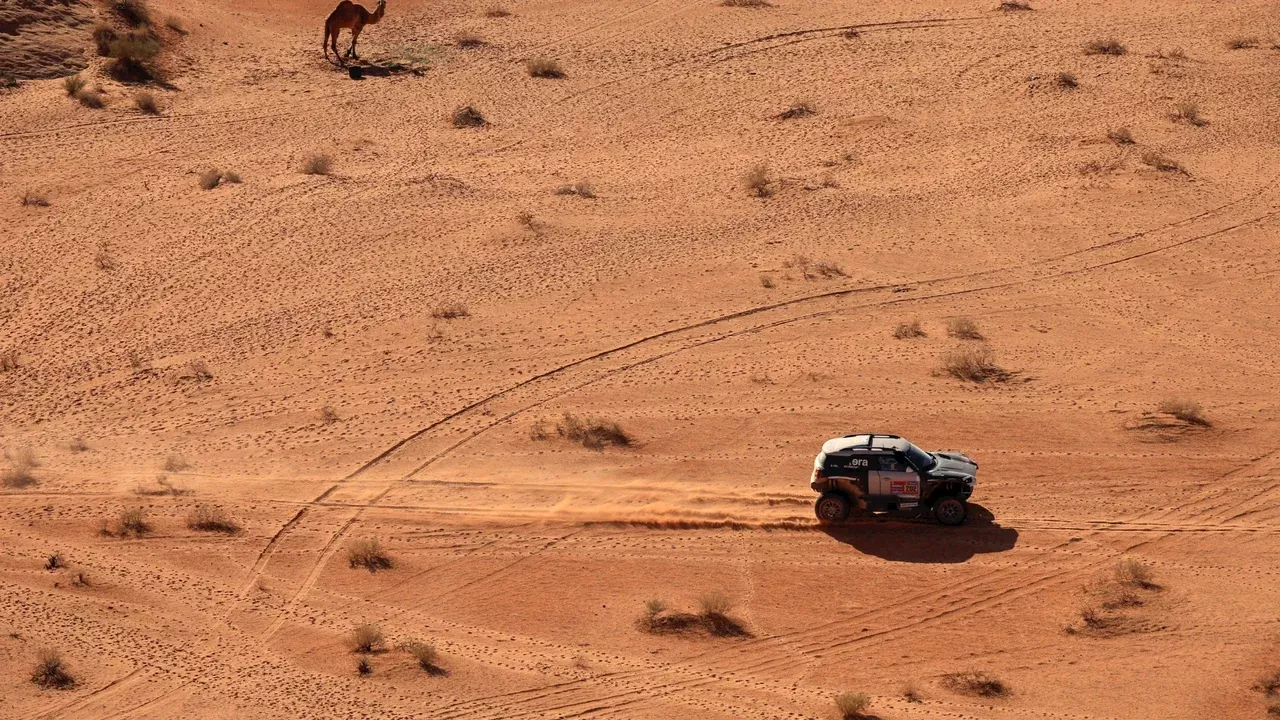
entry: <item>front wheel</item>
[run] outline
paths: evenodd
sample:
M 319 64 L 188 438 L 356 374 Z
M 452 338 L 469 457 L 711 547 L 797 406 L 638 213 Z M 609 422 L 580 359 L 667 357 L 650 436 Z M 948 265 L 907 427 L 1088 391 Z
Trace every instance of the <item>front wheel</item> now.
M 849 500 L 844 494 L 835 492 L 826 492 L 815 502 L 815 513 L 820 523 L 837 523 L 844 522 L 848 517 L 851 511 L 851 506 Z
M 935 503 L 933 509 L 935 516 L 941 524 L 951 526 L 961 525 L 965 520 L 967 512 L 966 504 L 957 497 L 947 496 Z

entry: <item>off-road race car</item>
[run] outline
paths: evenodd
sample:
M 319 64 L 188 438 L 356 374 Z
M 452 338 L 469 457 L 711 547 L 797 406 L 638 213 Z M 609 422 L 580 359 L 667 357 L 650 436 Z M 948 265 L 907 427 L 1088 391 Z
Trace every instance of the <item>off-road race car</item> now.
M 828 440 L 816 458 L 810 483 L 812 489 L 820 494 L 814 508 L 819 522 L 838 523 L 845 521 L 855 508 L 867 513 L 914 517 L 932 515 L 944 525 L 960 525 L 967 516 L 967 502 L 974 489 L 978 464 L 963 454 L 951 452 L 926 452 L 900 436 L 877 434 L 856 434 Z

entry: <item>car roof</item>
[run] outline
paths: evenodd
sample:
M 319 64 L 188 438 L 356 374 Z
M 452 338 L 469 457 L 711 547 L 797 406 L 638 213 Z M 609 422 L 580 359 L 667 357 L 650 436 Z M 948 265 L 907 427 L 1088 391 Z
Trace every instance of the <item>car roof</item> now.
M 866 449 L 887 450 L 905 450 L 911 443 L 897 435 L 880 434 L 856 434 L 830 439 L 822 447 L 823 453 L 833 453 L 851 449 L 859 446 Z

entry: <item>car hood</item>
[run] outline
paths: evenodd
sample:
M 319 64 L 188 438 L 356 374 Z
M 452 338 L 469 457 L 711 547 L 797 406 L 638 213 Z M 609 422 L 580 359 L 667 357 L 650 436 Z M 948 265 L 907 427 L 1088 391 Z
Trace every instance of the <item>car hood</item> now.
M 929 472 L 930 476 L 940 477 L 974 476 L 979 465 L 967 456 L 957 453 L 939 452 L 932 453 L 938 462 Z

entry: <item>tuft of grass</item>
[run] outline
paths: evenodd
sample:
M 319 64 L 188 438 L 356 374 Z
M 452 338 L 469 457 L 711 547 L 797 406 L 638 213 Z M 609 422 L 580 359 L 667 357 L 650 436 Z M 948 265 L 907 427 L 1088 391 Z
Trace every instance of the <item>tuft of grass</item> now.
M 488 125 L 488 122 L 480 110 L 471 105 L 466 105 L 455 109 L 452 115 L 452 124 L 457 128 L 482 127 Z
M 135 31 L 119 37 L 112 41 L 109 46 L 108 54 L 112 59 L 107 69 L 110 76 L 123 83 L 144 83 L 155 79 L 158 74 L 152 62 L 160 50 L 160 45 L 152 35 L 146 32 Z
M 4 351 L 0 351 L 0 372 L 8 372 L 16 370 L 20 366 L 19 359 L 19 352 L 15 349 L 9 349 Z
M 394 561 L 382 546 L 379 538 L 366 538 L 350 542 L 347 547 L 349 567 L 354 568 L 362 567 L 372 573 L 394 567 Z
M 154 94 L 150 92 L 145 91 L 139 93 L 134 96 L 134 104 L 137 109 L 144 113 L 152 115 L 161 115 L 161 109 L 158 100 Z
M 20 205 L 27 207 L 48 207 L 50 203 L 46 195 L 29 190 L 23 192 L 20 198 Z M 7 368 L 0 367 L 0 371 Z M 0 359 L 0 363 L 2 363 L 3 359 Z
M 772 3 L 767 0 L 722 0 L 721 5 L 728 7 L 763 8 L 773 7 Z
M 941 372 L 960 380 L 978 383 L 1004 381 L 1009 374 L 996 363 L 994 352 L 987 345 L 965 345 L 944 353 L 941 360 Z
M 162 467 L 167 472 L 171 472 L 175 473 L 183 471 L 190 468 L 191 464 L 181 455 L 173 454 L 166 457 Z
M 702 594 L 698 599 L 700 614 L 705 617 L 716 615 L 728 615 L 732 610 L 734 606 L 732 600 L 724 593 L 720 591 L 712 591 Z
M 438 319 L 453 319 L 469 317 L 470 313 L 468 307 L 462 303 L 455 302 L 440 306 L 434 309 L 432 313 L 432 317 Z
M 149 524 L 146 520 L 146 514 L 144 509 L 140 507 L 122 508 L 117 517 L 117 522 L 120 534 L 124 535 L 131 533 L 137 536 L 141 536 L 149 532 L 151 528 Z
M 775 116 L 777 119 L 784 120 L 801 118 L 813 115 L 817 113 L 816 106 L 810 102 L 805 100 L 796 100 L 792 105 L 782 112 Z
M 28 449 L 20 449 L 11 454 L 6 454 L 12 463 L 10 467 L 0 473 L 0 485 L 9 488 L 20 489 L 35 485 L 37 481 L 33 470 L 40 465 L 33 452 Z
M 738 637 L 750 635 L 741 623 L 730 615 L 734 607 L 732 600 L 725 593 L 718 591 L 712 591 L 701 595 L 698 599 L 699 609 L 698 618 L 707 632 L 714 636 L 731 637 Z
M 755 197 L 765 198 L 774 194 L 776 181 L 771 170 L 767 164 L 759 163 L 754 166 L 743 175 L 743 183 Z
M 1121 56 L 1127 53 L 1126 47 L 1116 38 L 1106 38 L 1104 39 L 1097 39 L 1090 41 L 1084 45 L 1084 53 L 1087 55 L 1100 55 Z
M 353 652 L 364 653 L 373 653 L 383 649 L 385 642 L 383 634 L 379 626 L 372 624 L 362 624 L 353 629 L 350 638 Z
M 1280 696 L 1280 668 L 1269 675 L 1263 677 L 1251 688 L 1267 697 L 1275 697 Z
M 996 9 L 1007 12 L 1014 11 L 1029 11 L 1033 9 L 1026 0 L 1004 0 Z
M 76 93 L 75 98 L 82 106 L 92 109 L 102 109 L 105 105 L 105 99 L 102 92 L 98 90 L 82 89 Z
M 142 0 L 111 0 L 110 9 L 123 21 L 130 26 L 137 27 L 147 26 L 151 24 L 152 18 L 148 5 Z
M 303 174 L 314 175 L 329 175 L 332 169 L 332 160 L 330 156 L 325 154 L 313 154 L 304 159 L 300 169 Z
M 1174 172 L 1186 175 L 1190 173 L 1178 162 L 1170 158 L 1155 150 L 1148 150 L 1142 153 L 1141 160 L 1143 163 L 1161 172 Z
M 1005 697 L 1012 693 L 1008 685 L 998 678 L 986 672 L 974 670 L 943 674 L 941 684 L 946 688 L 959 694 L 983 697 Z
M 1117 145 L 1134 145 L 1136 141 L 1129 129 L 1125 127 L 1118 127 L 1107 131 L 1106 137 L 1112 142 Z
M 484 14 L 486 17 L 493 18 L 502 18 L 511 17 L 512 13 L 504 7 L 498 6 L 494 6 L 487 9 Z
M 74 437 L 68 444 L 69 451 L 73 453 L 82 453 L 88 451 L 90 448 L 82 437 Z
M 219 186 L 224 176 L 219 169 L 213 168 L 200 173 L 198 179 L 199 187 L 204 190 L 211 190 Z
M 466 49 L 472 49 L 482 47 L 487 44 L 479 35 L 469 31 L 460 31 L 455 36 L 455 42 L 458 47 Z
M 47 556 L 44 567 L 47 571 L 54 571 L 66 566 L 66 562 L 61 553 L 55 551 Z
M 645 602 L 646 617 L 652 618 L 664 612 L 668 609 L 668 603 L 664 600 L 656 597 L 647 599 Z
M 331 406 L 323 406 L 319 413 L 322 424 L 329 425 L 337 422 L 341 419 L 335 409 Z
M 202 532 L 214 532 L 228 534 L 235 534 L 241 529 L 239 524 L 234 521 L 223 509 L 217 507 L 202 505 L 198 505 L 187 515 L 187 525 L 189 529 Z
M 566 75 L 562 68 L 556 60 L 541 57 L 529 59 L 526 63 L 526 68 L 530 76 L 538 78 L 559 79 L 564 78 Z
M 555 194 L 567 196 L 574 195 L 584 198 L 593 199 L 597 197 L 593 187 L 588 181 L 580 181 L 575 183 L 562 185 L 555 190 Z
M 180 35 L 184 36 L 188 34 L 184 24 L 181 18 L 172 15 L 168 15 L 165 20 L 165 26 L 172 31 Z
M 1232 50 L 1249 49 L 1258 47 L 1260 39 L 1256 36 L 1239 36 L 1231 39 L 1227 42 L 1227 47 Z
M 97 269 L 103 271 L 111 271 L 115 270 L 117 266 L 115 261 L 107 249 L 105 245 L 99 247 L 94 257 L 94 264 Z
M 1129 558 L 1120 562 L 1114 569 L 1116 582 L 1124 586 L 1137 587 L 1144 589 L 1156 589 L 1160 586 L 1154 582 L 1153 575 L 1150 569 L 1145 563 L 1133 558 Z
M 77 74 L 68 76 L 63 79 L 63 86 L 65 91 L 68 96 L 75 97 L 86 85 L 86 81 L 82 76 Z
M 238 172 L 232 171 L 223 171 L 222 176 L 222 180 L 227 183 L 238 184 L 242 183 L 242 179 Z
M 1054 83 L 1059 89 L 1070 90 L 1075 89 L 1079 87 L 1079 82 L 1077 76 L 1072 73 L 1063 71 L 1056 74 Z
M 75 686 L 76 680 L 70 672 L 69 668 L 58 651 L 48 648 L 38 650 L 36 664 L 32 670 L 31 681 L 41 688 L 48 689 L 68 689 Z
M 544 420 L 538 420 L 530 427 L 529 436 L 532 441 L 544 441 L 550 439 L 547 422 Z
M 630 435 L 624 431 L 617 422 L 591 417 L 580 418 L 567 411 L 556 425 L 557 434 L 564 439 L 579 443 L 589 450 L 602 451 L 608 445 L 623 447 L 630 446 L 633 441 Z
M 1182 103 L 1168 116 L 1175 122 L 1185 122 L 1196 127 L 1202 127 L 1208 124 L 1201 114 L 1197 105 L 1193 103 Z
M 864 713 L 870 705 L 870 698 L 866 693 L 854 692 L 844 692 L 834 697 L 834 704 L 842 720 L 855 720 L 864 717 Z
M 774 280 L 771 276 L 765 274 L 761 274 L 759 278 L 761 286 L 766 289 L 773 289 L 777 286 Z
M 373 672 L 373 668 L 368 658 L 363 656 L 358 658 L 356 664 L 356 671 L 361 676 L 367 676 Z
M 956 317 L 948 320 L 947 325 L 947 334 L 952 337 L 967 340 L 981 340 L 985 339 L 978 326 L 975 321 L 967 317 Z
M 97 55 L 105 57 L 109 55 L 111 43 L 115 41 L 119 36 L 114 28 L 104 23 L 99 23 L 93 28 L 92 35 L 96 47 Z
M 923 695 L 919 688 L 913 683 L 909 683 L 902 688 L 902 696 L 908 703 L 923 703 L 924 699 Z
M 899 323 L 895 328 L 893 336 L 897 339 L 908 339 L 926 337 L 926 333 L 923 329 L 920 320 L 911 320 L 913 321 Z
M 414 639 L 410 639 L 402 645 L 403 649 L 413 656 L 418 664 L 419 668 L 433 674 L 438 674 L 442 671 L 438 664 L 439 654 L 434 644 Z
M 1211 426 L 1211 422 L 1205 417 L 1203 407 L 1198 403 L 1190 400 L 1173 398 L 1164 400 L 1158 404 L 1159 411 L 1173 416 L 1178 419 L 1189 423 L 1206 427 Z
M 203 360 L 196 359 L 189 361 L 186 365 L 186 373 L 184 377 L 192 379 L 201 382 L 211 380 L 213 376 L 207 365 Z

